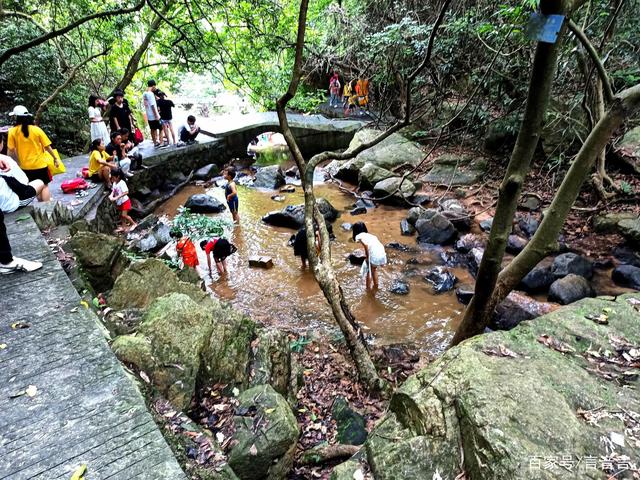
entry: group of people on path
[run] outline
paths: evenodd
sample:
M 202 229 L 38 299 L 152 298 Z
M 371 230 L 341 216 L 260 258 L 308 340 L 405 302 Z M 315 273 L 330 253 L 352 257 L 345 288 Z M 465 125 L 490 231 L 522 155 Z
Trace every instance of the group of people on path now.
M 334 71 L 329 81 L 329 91 L 330 95 L 329 102 L 329 106 L 335 108 L 342 106 L 345 116 L 349 116 L 353 113 L 361 116 L 368 113 L 370 83 L 368 79 L 361 76 L 346 82 L 342 85 L 338 71 Z

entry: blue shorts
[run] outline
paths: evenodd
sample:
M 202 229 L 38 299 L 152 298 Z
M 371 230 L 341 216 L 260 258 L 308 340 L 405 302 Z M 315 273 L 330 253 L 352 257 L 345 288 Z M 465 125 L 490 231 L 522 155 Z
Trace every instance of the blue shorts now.
M 228 206 L 231 212 L 238 212 L 239 204 L 239 200 L 237 195 L 234 195 L 231 199 L 227 201 Z

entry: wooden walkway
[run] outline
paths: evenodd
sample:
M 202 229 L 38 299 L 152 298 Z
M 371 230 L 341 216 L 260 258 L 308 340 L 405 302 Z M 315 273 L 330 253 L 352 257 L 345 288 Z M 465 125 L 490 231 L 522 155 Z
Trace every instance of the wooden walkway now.
M 133 381 L 125 372 L 106 342 L 96 315 L 80 304 L 80 298 L 29 214 L 24 209 L 5 218 L 14 255 L 44 262 L 43 268 L 35 272 L 0 276 L 0 480 L 43 479 L 70 479 L 74 471 L 83 464 L 87 466 L 86 479 L 182 479 L 186 478 L 147 409 L 143 399 Z M 37 388 L 36 395 L 14 396 L 31 385 Z M 14 328 L 18 322 L 28 328 Z

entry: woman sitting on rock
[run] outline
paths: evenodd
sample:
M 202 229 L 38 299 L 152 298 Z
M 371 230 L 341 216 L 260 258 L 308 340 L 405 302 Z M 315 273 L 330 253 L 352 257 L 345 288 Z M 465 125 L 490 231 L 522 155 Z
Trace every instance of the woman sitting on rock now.
M 369 233 L 364 222 L 357 222 L 352 227 L 352 237 L 354 241 L 359 242 L 363 245 L 365 252 L 365 259 L 361 270 L 361 274 L 366 277 L 366 288 L 370 289 L 372 280 L 374 289 L 378 289 L 378 280 L 377 267 L 384 266 L 387 262 L 386 252 L 383 245 L 376 236 Z

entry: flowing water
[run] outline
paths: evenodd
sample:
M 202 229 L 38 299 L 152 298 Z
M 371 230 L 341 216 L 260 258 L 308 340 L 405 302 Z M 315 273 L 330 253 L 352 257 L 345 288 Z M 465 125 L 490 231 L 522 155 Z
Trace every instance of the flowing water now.
M 435 354 L 441 352 L 453 334 L 463 309 L 453 291 L 437 295 L 432 293 L 431 286 L 423 280 L 424 272 L 431 265 L 438 264 L 438 251 L 422 251 L 412 237 L 401 237 L 399 227 L 400 220 L 406 216 L 406 210 L 392 207 L 380 206 L 363 215 L 353 217 L 348 213 L 354 201 L 353 196 L 343 193 L 331 184 L 316 185 L 316 193 L 330 201 L 342 214 L 334 224 L 335 240 L 332 244 L 333 263 L 349 303 L 356 317 L 379 344 L 402 343 L 415 344 L 424 351 Z M 287 198 L 283 203 L 272 200 L 273 191 L 263 191 L 239 186 L 241 224 L 233 229 L 228 239 L 238 247 L 238 252 L 228 258 L 229 275 L 220 279 L 214 267 L 213 280 L 208 275 L 204 253 L 200 251 L 200 273 L 215 296 L 226 301 L 263 323 L 297 329 L 302 332 L 335 326 L 330 310 L 310 271 L 301 269 L 300 259 L 293 256 L 293 249 L 286 244 L 295 230 L 270 226 L 261 221 L 262 216 L 270 211 L 282 209 L 286 205 L 303 203 L 302 192 L 298 186 L 296 193 L 283 194 Z M 400 242 L 412 248 L 412 252 L 402 252 L 387 248 L 388 265 L 379 270 L 380 290 L 368 293 L 360 276 L 360 268 L 349 263 L 345 257 L 359 247 L 351 238 L 351 232 L 342 230 L 341 223 L 354 223 L 358 221 L 366 222 L 369 232 L 378 236 L 383 243 Z M 190 185 L 161 206 L 156 213 L 166 215 L 171 218 L 191 194 L 206 192 L 224 202 L 224 190 L 218 187 L 207 188 Z M 252 255 L 264 255 L 273 258 L 274 268 L 267 270 L 248 267 L 248 258 Z M 410 285 L 410 293 L 404 297 L 390 293 L 388 289 L 396 278 L 403 278 Z M 471 277 L 465 269 L 452 269 L 461 283 L 470 281 Z M 230 219 L 229 211 L 219 214 Z

